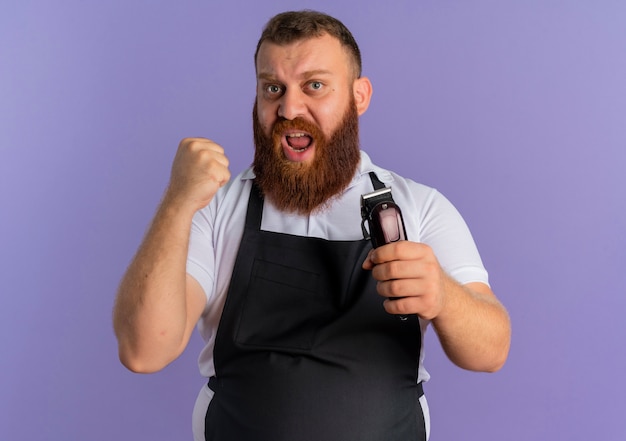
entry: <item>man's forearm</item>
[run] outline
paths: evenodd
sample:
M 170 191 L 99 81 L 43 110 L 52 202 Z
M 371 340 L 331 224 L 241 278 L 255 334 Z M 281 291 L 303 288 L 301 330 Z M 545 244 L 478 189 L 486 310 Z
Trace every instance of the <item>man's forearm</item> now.
M 190 229 L 193 212 L 185 212 L 182 207 L 166 198 L 162 203 L 144 240 L 129 267 L 119 287 L 114 313 L 114 326 L 119 345 L 120 359 L 130 370 L 143 372 L 159 370 L 179 355 L 186 342 L 185 335 L 187 327 L 187 303 L 185 294 L 186 262 Z
M 460 367 L 473 371 L 494 372 L 500 369 L 504 364 L 508 355 L 510 345 L 511 331 L 508 313 L 486 285 L 481 283 L 474 283 L 463 286 L 448 278 L 446 285 L 447 294 L 444 307 L 441 312 L 432 322 L 443 348 L 450 360 Z

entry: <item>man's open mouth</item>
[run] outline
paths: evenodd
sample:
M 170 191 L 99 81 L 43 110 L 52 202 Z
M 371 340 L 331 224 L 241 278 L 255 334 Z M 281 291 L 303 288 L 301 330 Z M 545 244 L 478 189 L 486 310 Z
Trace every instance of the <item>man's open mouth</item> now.
M 297 132 L 295 133 L 290 133 L 285 135 L 287 143 L 292 150 L 299 153 L 304 151 L 311 145 L 312 141 L 311 136 L 303 132 Z

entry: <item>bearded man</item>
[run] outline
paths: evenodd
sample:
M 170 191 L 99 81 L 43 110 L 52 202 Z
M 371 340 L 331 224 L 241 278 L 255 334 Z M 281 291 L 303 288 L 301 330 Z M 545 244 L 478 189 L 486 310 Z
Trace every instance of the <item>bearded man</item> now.
M 430 378 L 422 363 L 424 331 L 432 324 L 448 357 L 461 368 L 490 372 L 500 369 L 507 357 L 511 334 L 508 315 L 489 287 L 487 275 L 467 227 L 454 207 L 439 192 L 376 166 L 359 147 L 358 118 L 369 106 L 373 86 L 361 73 L 361 54 L 349 30 L 335 18 L 311 10 L 278 14 L 265 27 L 255 54 L 257 89 L 253 115 L 255 150 L 253 166 L 231 180 L 225 149 L 208 139 L 191 138 L 181 141 L 172 169 L 171 181 L 149 231 L 120 285 L 113 317 L 122 363 L 134 372 L 156 372 L 181 355 L 196 324 L 206 344 L 199 358 L 200 372 L 210 380 L 200 392 L 194 411 L 195 440 L 354 441 L 427 440 L 431 426 L 422 384 Z M 360 196 L 383 186 L 393 186 L 393 199 L 402 207 L 408 239 L 374 249 L 361 233 Z

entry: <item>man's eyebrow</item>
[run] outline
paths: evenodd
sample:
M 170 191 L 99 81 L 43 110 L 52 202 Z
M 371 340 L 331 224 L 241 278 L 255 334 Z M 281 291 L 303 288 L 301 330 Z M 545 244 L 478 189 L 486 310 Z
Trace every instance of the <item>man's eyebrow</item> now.
M 310 77 L 330 75 L 333 73 L 331 71 L 322 69 L 316 69 L 318 70 L 313 70 L 304 72 L 302 75 L 303 78 L 312 78 Z
M 258 79 L 261 80 L 271 81 L 275 81 L 276 78 L 272 74 L 268 73 L 259 73 L 257 76 Z
M 299 75 L 301 78 L 308 79 L 317 76 L 325 76 L 333 74 L 331 71 L 323 69 L 317 69 L 315 70 L 306 71 Z M 277 77 L 271 73 L 267 72 L 260 72 L 257 77 L 259 80 L 274 81 L 278 81 Z

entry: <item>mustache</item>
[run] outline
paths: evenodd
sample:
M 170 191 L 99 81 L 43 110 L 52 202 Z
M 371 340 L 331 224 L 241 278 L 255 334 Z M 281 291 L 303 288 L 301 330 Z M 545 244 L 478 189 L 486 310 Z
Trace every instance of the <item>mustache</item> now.
M 288 131 L 302 131 L 312 138 L 312 141 L 323 145 L 327 140 L 319 126 L 313 122 L 312 122 L 301 117 L 298 117 L 292 120 L 282 119 L 282 118 L 275 122 L 271 131 L 271 137 L 275 145 L 279 143 L 284 133 Z

